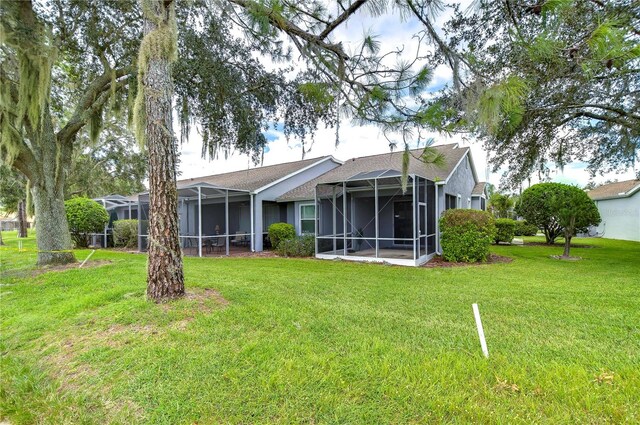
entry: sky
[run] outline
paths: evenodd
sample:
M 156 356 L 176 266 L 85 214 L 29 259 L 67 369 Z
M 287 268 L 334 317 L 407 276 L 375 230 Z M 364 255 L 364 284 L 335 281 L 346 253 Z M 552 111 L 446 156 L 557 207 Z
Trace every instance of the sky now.
M 390 152 L 389 144 L 377 127 L 370 125 L 361 126 L 355 125 L 348 120 L 342 120 L 339 133 L 339 142 L 336 146 L 336 129 L 322 128 L 316 132 L 312 149 L 308 151 L 305 158 L 311 158 L 329 155 L 343 161 L 355 157 Z M 334 40 L 341 40 L 347 50 L 362 40 L 363 34 L 368 31 L 378 36 L 382 44 L 381 48 L 382 52 L 398 47 L 404 47 L 407 52 L 414 52 L 417 43 L 411 38 L 420 25 L 417 21 L 402 21 L 392 13 L 373 18 L 364 13 L 360 13 L 336 30 L 334 34 Z M 201 158 L 202 140 L 197 131 L 193 130 L 187 142 L 180 146 L 180 157 L 179 178 L 191 178 L 256 167 L 247 156 L 237 154 L 212 160 Z M 502 172 L 491 173 L 487 163 L 489 159 L 480 142 L 469 136 L 455 135 L 449 137 L 436 133 L 426 135 L 435 139 L 435 145 L 454 143 L 470 147 L 479 179 L 493 183 L 497 188 Z M 265 134 L 269 142 L 265 152 L 263 166 L 303 159 L 299 140 L 293 139 L 287 141 L 283 133 L 277 130 L 277 126 Z M 635 178 L 635 171 L 631 169 L 619 174 L 610 173 L 591 179 L 586 169 L 586 162 L 578 162 L 566 165 L 561 171 L 552 166 L 551 177 L 555 181 L 583 186 L 592 180 L 598 183 L 608 180 L 626 180 Z M 441 66 L 436 69 L 429 89 L 436 91 L 451 81 L 450 70 Z M 447 14 L 443 13 L 438 18 L 439 24 L 447 20 Z M 536 177 L 532 176 L 531 184 L 537 183 Z

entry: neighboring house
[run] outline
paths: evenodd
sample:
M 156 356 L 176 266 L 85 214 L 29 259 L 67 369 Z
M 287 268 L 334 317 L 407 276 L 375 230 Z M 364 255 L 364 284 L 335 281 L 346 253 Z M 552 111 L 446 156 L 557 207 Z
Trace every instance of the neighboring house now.
M 488 192 L 488 186 L 487 182 L 478 182 L 472 191 L 471 198 L 471 208 L 473 209 L 486 211 L 489 197 Z
M 602 221 L 596 232 L 606 238 L 627 240 L 634 241 L 640 241 L 640 180 L 627 180 L 629 181 L 617 182 L 603 185 L 587 192 L 590 197 L 594 200 L 600 213 Z
M 439 252 L 438 219 L 444 210 L 451 208 L 467 208 L 486 209 L 486 184 L 479 182 L 469 148 L 448 144 L 434 147 L 444 156 L 444 166 L 426 164 L 419 160 L 422 149 L 411 151 L 406 192 L 402 191 L 401 176 L 403 151 L 350 159 L 343 163 L 330 156 L 177 181 L 178 192 L 180 237 L 185 254 L 201 256 L 213 251 L 227 254 L 241 250 L 260 251 L 268 247 L 267 231 L 270 224 L 281 221 L 293 224 L 298 234 L 316 234 L 316 257 L 385 262 L 406 265 L 420 265 Z M 131 211 L 139 212 L 139 250 L 147 250 L 149 195 L 145 193 L 138 196 L 137 205 L 131 207 Z M 121 211 L 127 211 L 130 205 L 113 207 L 120 219 Z
M 0 231 L 11 231 L 18 230 L 20 226 L 19 225 L 19 220 L 16 213 L 11 215 L 7 214 L 8 215 L 0 215 Z M 31 228 L 31 223 L 27 220 L 27 228 Z

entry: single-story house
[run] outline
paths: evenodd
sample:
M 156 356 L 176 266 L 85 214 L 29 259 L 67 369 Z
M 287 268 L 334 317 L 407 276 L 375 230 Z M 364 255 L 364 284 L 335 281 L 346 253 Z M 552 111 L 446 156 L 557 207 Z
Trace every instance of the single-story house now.
M 445 165 L 426 164 L 419 160 L 421 149 L 411 151 L 406 192 L 402 188 L 401 176 L 403 152 L 395 152 L 355 158 L 343 162 L 328 156 L 177 181 L 178 194 L 180 237 L 185 254 L 203 256 L 211 252 L 228 254 L 239 251 L 261 251 L 268 247 L 267 229 L 274 222 L 286 222 L 294 225 L 299 235 L 316 234 L 316 257 L 321 258 L 340 258 L 354 260 L 384 262 L 403 265 L 420 265 L 440 251 L 438 218 L 444 210 L 451 208 L 465 208 L 486 209 L 486 183 L 478 181 L 470 149 L 453 143 L 434 147 L 443 155 Z M 148 192 L 137 196 L 136 204 L 113 205 L 119 218 L 139 217 L 139 251 L 146 251 L 147 244 L 149 199 Z
M 596 232 L 606 238 L 627 240 L 634 241 L 640 241 L 640 180 L 628 180 L 603 185 L 589 191 L 587 193 L 595 202 L 600 213 L 602 221 Z

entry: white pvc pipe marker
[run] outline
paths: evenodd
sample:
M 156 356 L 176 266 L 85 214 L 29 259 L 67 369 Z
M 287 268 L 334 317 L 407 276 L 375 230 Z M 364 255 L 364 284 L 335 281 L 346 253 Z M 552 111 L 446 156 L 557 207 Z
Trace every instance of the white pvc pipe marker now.
M 489 354 L 486 342 L 483 328 L 480 316 L 478 305 L 475 302 L 472 306 L 474 314 L 476 324 L 481 346 L 484 356 L 488 358 Z
M 88 256 L 79 266 L 79 268 L 82 268 L 89 259 L 95 252 L 95 250 L 92 250 L 90 254 Z

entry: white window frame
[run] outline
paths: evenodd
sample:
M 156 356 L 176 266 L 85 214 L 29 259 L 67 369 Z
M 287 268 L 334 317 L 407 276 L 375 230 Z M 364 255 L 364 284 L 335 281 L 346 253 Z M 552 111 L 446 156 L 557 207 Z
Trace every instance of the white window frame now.
M 298 223 L 299 235 L 303 235 L 306 233 L 303 233 L 302 228 L 302 220 L 303 222 L 302 213 L 302 208 L 307 206 L 311 206 L 314 207 L 314 218 L 310 219 L 303 219 L 306 221 L 313 221 L 314 223 L 314 231 L 305 234 L 314 235 L 315 237 L 315 232 L 316 226 L 315 222 L 316 212 L 315 210 L 317 207 L 315 203 L 301 203 L 300 205 L 299 203 L 298 216 Z M 318 216 L 318 220 L 319 222 L 319 218 Z

